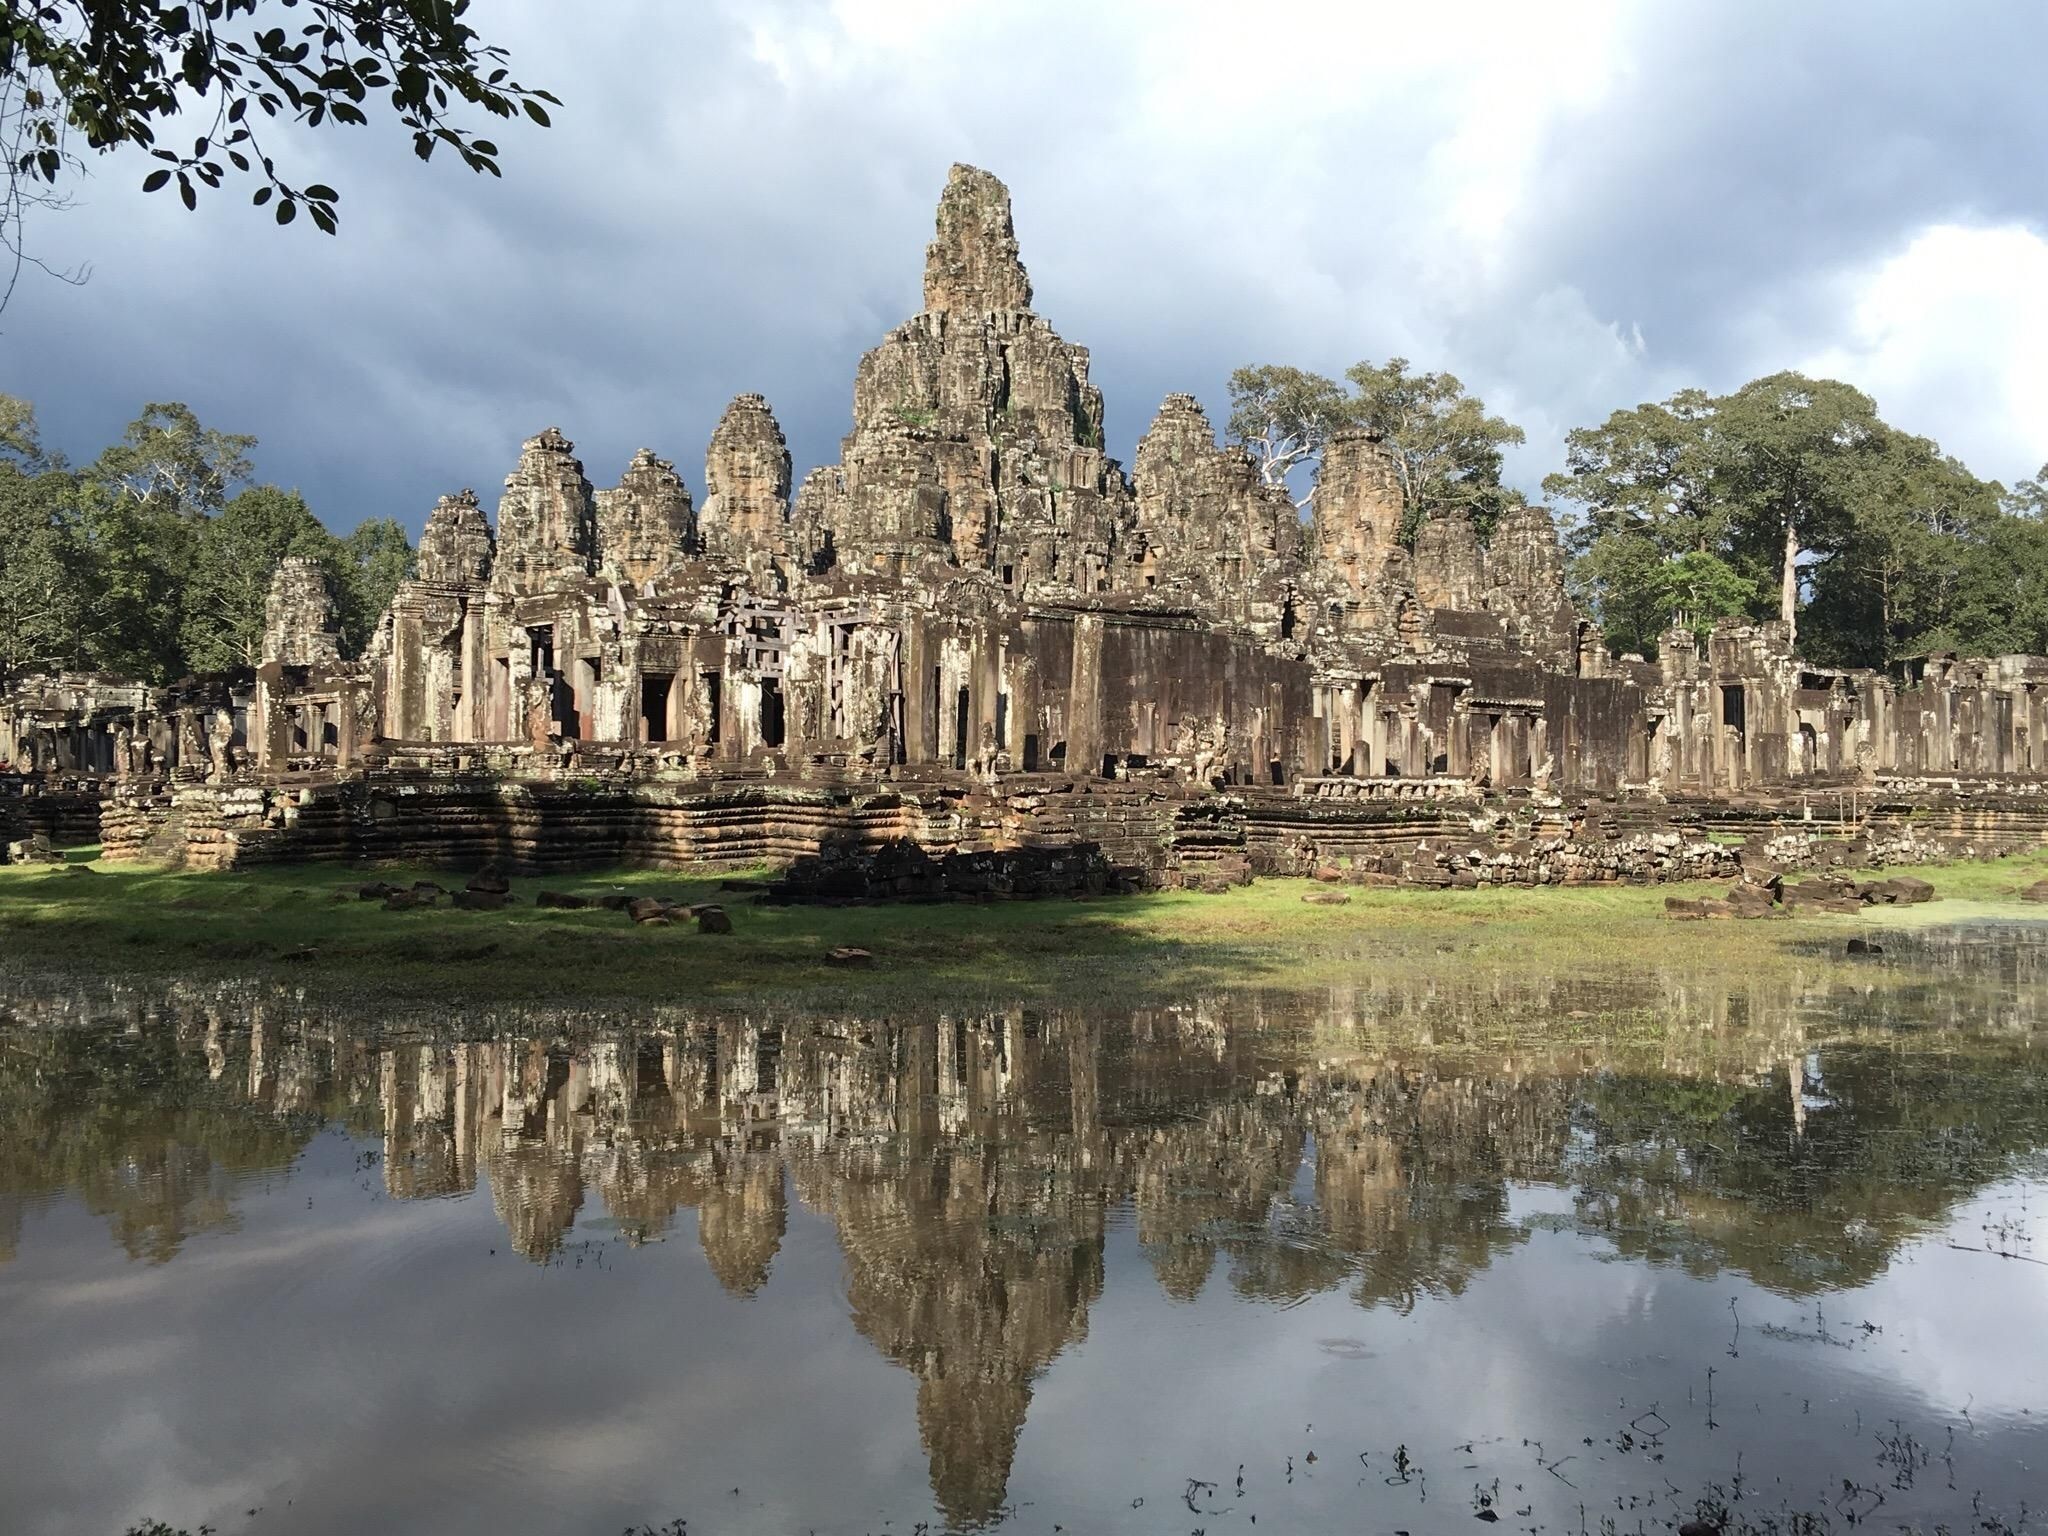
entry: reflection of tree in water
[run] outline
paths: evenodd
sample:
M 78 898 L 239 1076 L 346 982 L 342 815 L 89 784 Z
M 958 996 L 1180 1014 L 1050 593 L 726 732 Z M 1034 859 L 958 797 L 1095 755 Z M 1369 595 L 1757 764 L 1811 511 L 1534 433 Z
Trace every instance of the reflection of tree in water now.
M 175 1256 L 190 1237 L 234 1225 L 233 1192 L 242 1175 L 284 1166 L 298 1153 L 319 1123 L 277 1092 L 274 1070 L 237 1081 L 214 1072 L 204 1052 L 190 1048 L 206 1035 L 206 1013 L 136 1005 L 110 1027 L 48 1027 L 0 1034 L 0 1261 L 13 1257 L 23 1201 L 66 1191 L 107 1224 L 130 1257 L 161 1263 Z M 267 1013 L 258 1009 L 244 1022 L 251 1039 L 261 1039 L 274 1027 Z
M 1425 1295 L 1457 1295 L 1502 1245 L 1521 1240 L 1521 1229 L 1509 1225 L 1509 1183 L 1552 1176 L 1564 1151 L 1574 1082 L 1566 1077 L 1443 1076 L 1426 1067 L 1403 1070 L 1388 1066 L 1365 1078 L 1331 1084 L 1318 1118 L 1318 1198 L 1332 1243 L 1357 1259 L 1354 1295 L 1362 1305 L 1390 1304 L 1405 1313 Z
M 2028 1042 L 1977 1039 L 1937 1052 L 1902 1051 L 1881 1045 L 1845 1044 L 1794 1058 L 1756 1085 L 1722 1086 L 1622 1074 L 1589 1082 L 1576 1114 L 1588 1142 L 1562 1173 L 1574 1184 L 1581 1221 L 1606 1233 L 1622 1253 L 1678 1263 L 1704 1276 L 1726 1265 L 1781 1293 L 1804 1294 L 1863 1285 L 1881 1273 L 1899 1243 L 1942 1219 L 1958 1200 L 2009 1172 L 2015 1156 L 2048 1143 L 2048 1110 L 2040 1051 Z
M 1922 1020 L 1972 1017 L 1945 988 L 1845 991 L 1822 970 L 1815 981 L 1691 978 L 1642 986 L 1629 1006 L 1670 1021 L 1639 1039 L 1573 1039 L 1593 994 L 1554 978 L 1436 976 L 1419 992 L 1383 978 L 1304 1009 L 1213 1003 L 1110 1019 L 1018 1012 L 924 1024 L 811 1018 L 706 1020 L 673 1011 L 624 1029 L 556 1014 L 492 1020 L 490 1039 L 447 1042 L 279 1008 L 272 994 L 215 992 L 123 1002 L 112 1019 L 55 1026 L 0 1034 L 0 1262 L 15 1250 L 22 1199 L 69 1189 L 138 1257 L 169 1258 L 188 1234 L 230 1221 L 234 1175 L 289 1165 L 323 1117 L 382 1137 L 385 1190 L 398 1199 L 459 1195 L 485 1182 L 516 1252 L 547 1261 L 597 1205 L 631 1242 L 659 1239 L 690 1210 L 711 1272 L 735 1296 L 766 1285 L 787 1226 L 787 1189 L 836 1225 L 852 1322 L 883 1356 L 912 1372 L 935 1497 L 955 1523 L 997 1515 L 1036 1377 L 1085 1330 L 1102 1285 L 1109 1211 L 1129 1204 L 1140 1248 L 1168 1296 L 1192 1300 L 1221 1273 L 1241 1296 L 1283 1302 L 1335 1290 L 1405 1311 L 1430 1295 L 1456 1295 L 1526 1228 L 1511 1218 L 1511 1188 L 1523 1180 L 1571 1188 L 1580 1222 L 1627 1254 L 1708 1273 L 1726 1265 L 1787 1293 L 1862 1283 L 1908 1238 L 2048 1139 L 2033 1003 L 2004 992 L 1980 1003 L 2008 1032 L 1927 1034 Z

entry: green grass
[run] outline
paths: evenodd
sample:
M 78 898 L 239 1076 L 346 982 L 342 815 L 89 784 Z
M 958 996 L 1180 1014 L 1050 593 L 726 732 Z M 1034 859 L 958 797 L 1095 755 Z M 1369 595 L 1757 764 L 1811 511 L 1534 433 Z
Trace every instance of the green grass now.
M 430 879 L 459 888 L 464 876 L 445 870 L 302 865 L 203 875 L 97 862 L 81 850 L 65 868 L 0 867 L 0 954 L 10 972 L 288 978 L 392 1003 L 535 1001 L 587 1004 L 649 1002 L 918 1010 L 1080 1002 L 1137 1005 L 1225 987 L 1306 990 L 1451 969 L 1592 979 L 1626 977 L 1675 963 L 1750 973 L 1811 965 L 1822 941 L 1855 928 L 1853 916 L 1674 925 L 1662 916 L 1666 895 L 1712 893 L 1718 886 L 1519 888 L 1456 891 L 1353 888 L 1349 906 L 1305 905 L 1306 880 L 1265 880 L 1222 896 L 1170 893 L 1100 899 L 815 908 L 766 907 L 717 887 L 728 875 L 629 870 L 513 880 L 519 902 L 500 914 L 435 909 L 395 913 L 353 895 L 364 881 Z M 2017 890 L 2048 875 L 2048 853 L 1922 869 L 1947 902 L 1910 910 L 1914 921 L 2004 911 L 2048 915 L 2016 904 Z M 616 890 L 722 903 L 735 924 L 732 936 L 699 935 L 692 925 L 641 929 L 619 912 L 538 910 L 532 899 L 544 887 L 593 894 Z M 875 969 L 845 972 L 825 965 L 825 952 L 842 944 L 872 950 Z

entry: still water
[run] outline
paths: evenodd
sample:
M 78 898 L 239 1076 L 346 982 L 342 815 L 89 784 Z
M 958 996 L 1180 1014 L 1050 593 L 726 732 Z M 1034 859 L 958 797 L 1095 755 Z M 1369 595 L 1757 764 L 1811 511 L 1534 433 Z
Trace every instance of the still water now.
M 115 1535 L 144 1518 L 235 1533 L 736 1531 L 1444 1531 L 1664 1531 L 1703 1513 L 1734 1531 L 2038 1530 L 2048 1503 L 2048 930 L 2015 923 L 1888 937 L 1882 961 L 1786 963 L 1747 975 L 1394 975 L 1316 996 L 1220 993 L 1137 1014 L 1028 1009 L 935 1020 L 502 1011 L 454 1020 L 365 1019 L 337 1000 L 249 986 L 0 985 L 0 1530 Z

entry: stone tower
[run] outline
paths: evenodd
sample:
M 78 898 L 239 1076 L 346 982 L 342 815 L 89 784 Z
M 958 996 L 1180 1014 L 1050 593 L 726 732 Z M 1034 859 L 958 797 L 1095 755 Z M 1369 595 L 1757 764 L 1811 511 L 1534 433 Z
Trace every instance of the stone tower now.
M 955 311 L 976 312 L 1029 311 L 1033 295 L 1014 231 L 1009 190 L 998 178 L 979 168 L 957 163 L 952 166 L 938 207 L 935 238 L 926 251 L 923 310 L 928 313 Z
M 1546 507 L 1523 504 L 1506 509 L 1497 523 L 1487 549 L 1485 607 L 1501 616 L 1513 641 L 1540 658 L 1561 666 L 1575 665 L 1577 652 L 1577 614 L 1563 586 L 1563 564 L 1552 516 Z
M 438 586 L 471 587 L 484 585 L 490 577 L 495 545 L 494 536 L 474 491 L 466 488 L 459 493 L 441 497 L 427 519 L 417 551 L 416 568 L 418 581 Z
M 1471 520 L 1462 510 L 1453 510 L 1427 520 L 1417 531 L 1414 555 L 1414 575 L 1418 600 L 1427 608 L 1474 612 L 1482 606 L 1481 597 L 1487 585 L 1484 555 Z
M 1168 394 L 1138 449 L 1135 464 L 1135 523 L 1130 542 L 1130 559 L 1117 562 L 1118 585 L 1133 591 L 1150 590 L 1236 622 L 1262 616 L 1277 621 L 1279 587 L 1299 545 L 1299 520 L 1285 487 L 1264 485 L 1255 461 L 1242 448 L 1219 448 L 1211 423 L 1193 395 Z
M 853 432 L 843 441 L 841 464 L 807 482 L 797 521 L 828 559 L 848 569 L 899 574 L 933 561 L 991 573 L 1015 589 L 1043 583 L 1089 592 L 1108 591 L 1115 549 L 1131 514 L 1121 470 L 1102 452 L 1103 397 L 1089 380 L 1087 352 L 1064 341 L 1031 308 L 1032 290 L 1019 254 L 1006 187 L 988 172 L 956 164 L 941 195 L 925 266 L 924 310 L 863 357 L 856 379 Z
M 668 573 L 674 565 L 697 551 L 696 518 L 688 490 L 672 464 L 644 448 L 636 452 L 618 487 L 595 493 L 595 515 L 599 565 L 605 570 L 642 587 Z
M 1379 433 L 1356 427 L 1333 434 L 1325 447 L 1311 502 L 1317 560 L 1327 572 L 1342 579 L 1354 593 L 1365 594 L 1379 582 L 1391 554 L 1398 552 L 1405 502 L 1395 467 Z
M 707 555 L 743 562 L 754 556 L 782 556 L 788 554 L 792 463 L 785 437 L 765 398 L 749 392 L 732 400 L 713 434 L 706 454 L 706 500 L 699 519 L 699 535 Z
M 276 568 L 266 600 L 262 659 L 290 666 L 311 666 L 336 662 L 339 658 L 339 626 L 322 566 L 307 556 L 286 556 Z
M 563 580 L 590 575 L 596 557 L 596 521 L 592 489 L 570 442 L 558 429 L 551 427 L 523 443 L 519 465 L 507 479 L 497 518 L 498 549 L 494 569 L 495 583 L 513 592 L 537 592 Z

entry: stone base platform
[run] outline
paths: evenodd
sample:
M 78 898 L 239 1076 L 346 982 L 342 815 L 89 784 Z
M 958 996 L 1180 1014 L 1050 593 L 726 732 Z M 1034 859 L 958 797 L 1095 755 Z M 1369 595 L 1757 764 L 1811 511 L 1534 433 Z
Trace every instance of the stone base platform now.
M 115 780 L 100 810 L 104 856 L 208 870 L 297 861 L 389 862 L 458 867 L 492 861 L 525 873 L 617 866 L 784 869 L 778 900 L 1040 895 L 1165 888 L 1224 889 L 1265 873 L 1432 887 L 1722 879 L 1759 866 L 1788 870 L 1994 856 L 2048 844 L 2048 795 L 2029 785 L 1891 784 L 1827 793 L 1754 793 L 1737 800 L 1664 800 L 1638 796 L 1571 803 L 1543 795 L 1487 796 L 1458 781 L 1313 781 L 1284 788 L 1218 791 L 1164 778 L 1098 779 L 1016 775 L 992 783 L 960 771 L 842 782 L 749 775 L 635 783 L 608 778 L 387 770 L 233 783 Z

